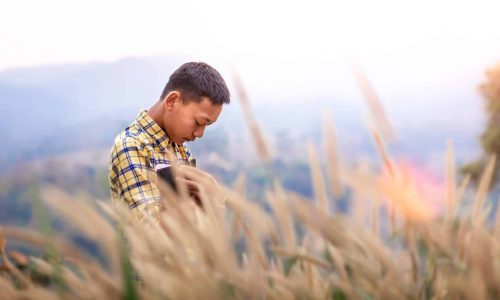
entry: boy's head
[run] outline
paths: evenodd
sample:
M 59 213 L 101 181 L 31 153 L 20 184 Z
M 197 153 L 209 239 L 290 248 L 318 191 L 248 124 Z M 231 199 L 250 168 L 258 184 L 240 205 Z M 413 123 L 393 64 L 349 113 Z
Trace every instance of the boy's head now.
M 182 101 L 186 104 L 193 101 L 196 102 L 202 102 L 202 97 L 206 97 L 215 105 L 230 104 L 230 94 L 225 82 L 219 72 L 209 65 L 202 62 L 188 62 L 179 67 L 170 77 L 160 97 L 160 101 L 164 99 L 171 91 L 179 91 L 182 95 Z
M 198 62 L 190 62 L 184 64 L 180 67 L 170 76 L 169 80 L 164 89 L 159 100 L 165 109 L 162 122 L 168 135 L 172 141 L 178 144 L 188 141 L 192 141 L 196 138 L 202 137 L 206 127 L 216 121 L 222 110 L 222 104 L 230 104 L 230 94 L 223 78 L 217 71 L 206 63 Z

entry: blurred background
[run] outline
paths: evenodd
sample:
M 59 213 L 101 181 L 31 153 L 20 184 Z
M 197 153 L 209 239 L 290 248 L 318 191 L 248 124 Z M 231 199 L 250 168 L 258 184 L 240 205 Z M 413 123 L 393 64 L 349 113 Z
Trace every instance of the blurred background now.
M 34 184 L 52 183 L 72 193 L 87 193 L 102 200 L 108 198 L 107 165 L 109 151 L 118 132 L 133 121 L 140 109 L 150 107 L 158 98 L 171 72 L 186 61 L 205 61 L 220 71 L 232 92 L 232 103 L 225 107 L 219 121 L 207 129 L 204 138 L 189 145 L 200 167 L 213 173 L 229 187 L 241 171 L 248 177 L 248 197 L 258 199 L 267 180 L 243 116 L 231 72 L 235 68 L 243 81 L 255 115 L 271 148 L 273 168 L 285 187 L 308 196 L 312 194 L 307 157 L 307 142 L 311 141 L 322 149 L 322 112 L 330 112 L 335 125 L 340 160 L 347 166 L 376 155 L 366 124 L 369 111 L 354 78 L 351 65 L 353 60 L 363 68 L 396 131 L 397 138 L 390 148 L 392 156 L 403 158 L 418 170 L 424 179 L 440 185 L 444 179 L 446 140 L 453 139 L 459 167 L 482 156 L 480 137 L 487 126 L 486 102 L 477 87 L 486 80 L 485 71 L 500 62 L 500 3 L 496 1 L 195 1 L 48 1 L 5 1 L 0 6 L 0 193 L 0 223 L 22 225 L 31 222 L 30 193 Z

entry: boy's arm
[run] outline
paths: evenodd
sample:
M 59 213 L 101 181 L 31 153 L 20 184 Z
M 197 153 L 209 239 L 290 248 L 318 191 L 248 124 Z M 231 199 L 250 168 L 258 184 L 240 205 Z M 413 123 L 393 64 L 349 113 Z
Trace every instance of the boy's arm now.
M 127 137 L 115 143 L 110 158 L 110 176 L 109 178 L 112 195 L 120 200 L 125 202 L 132 210 L 138 219 L 142 219 L 147 214 L 151 215 L 155 220 L 160 209 L 159 199 L 160 199 L 159 191 L 154 182 L 154 173 L 147 157 L 147 153 L 144 148 L 138 140 L 131 137 Z

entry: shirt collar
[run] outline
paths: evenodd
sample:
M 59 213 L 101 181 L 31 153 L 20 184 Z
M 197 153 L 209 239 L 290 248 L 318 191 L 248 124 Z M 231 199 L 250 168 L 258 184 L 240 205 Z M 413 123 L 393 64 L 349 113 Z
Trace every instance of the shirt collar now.
M 160 147 L 161 151 L 166 150 L 171 141 L 166 132 L 147 114 L 147 110 L 141 110 L 136 119 L 137 124 L 148 134 L 152 137 L 155 143 Z

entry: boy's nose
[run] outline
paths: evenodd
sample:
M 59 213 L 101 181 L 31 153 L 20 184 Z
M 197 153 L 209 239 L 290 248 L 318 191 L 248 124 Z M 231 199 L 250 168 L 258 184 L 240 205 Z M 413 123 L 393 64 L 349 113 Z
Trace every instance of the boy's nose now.
M 203 136 L 204 132 L 204 129 L 206 128 L 200 128 L 196 130 L 195 131 L 193 134 L 195 137 L 200 138 Z

